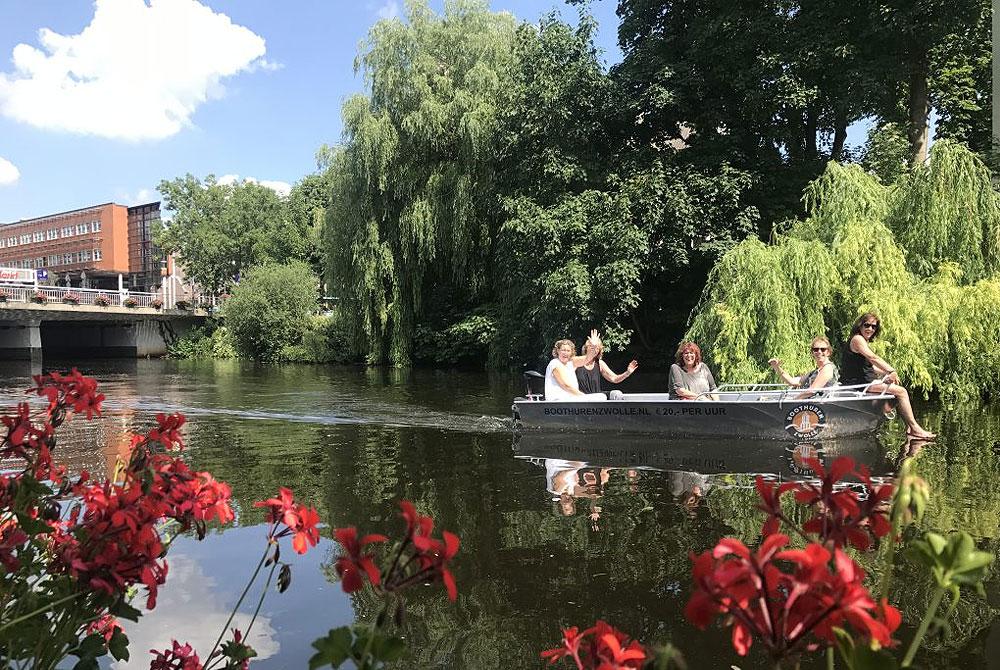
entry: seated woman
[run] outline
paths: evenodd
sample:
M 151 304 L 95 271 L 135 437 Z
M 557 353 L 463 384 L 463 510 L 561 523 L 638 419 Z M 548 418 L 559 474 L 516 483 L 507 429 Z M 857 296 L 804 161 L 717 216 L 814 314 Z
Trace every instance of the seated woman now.
M 634 359 L 628 365 L 626 371 L 620 374 L 615 373 L 603 360 L 603 346 L 596 347 L 588 342 L 584 344 L 583 349 L 585 356 L 590 353 L 592 349 L 597 349 L 595 359 L 575 369 L 580 391 L 586 394 L 597 393 L 602 393 L 601 382 L 601 376 L 613 384 L 619 384 L 631 375 L 639 365 Z
M 570 340 L 556 340 L 552 353 L 553 357 L 546 369 L 544 378 L 545 400 L 580 400 L 607 399 L 603 394 L 584 394 L 579 388 L 578 380 L 575 372 L 575 368 L 594 361 L 602 343 L 596 330 L 592 330 L 586 344 L 594 345 L 584 356 L 575 356 L 575 344 Z
M 814 338 L 811 343 L 811 350 L 815 365 L 812 370 L 797 377 L 791 376 L 781 368 L 781 359 L 772 358 L 768 362 L 772 368 L 787 385 L 802 389 L 817 389 L 837 385 L 839 381 L 839 374 L 836 366 L 830 361 L 831 345 L 826 337 L 820 336 Z M 815 393 L 807 392 L 796 396 L 796 400 L 812 397 Z
M 710 395 L 704 395 L 718 388 L 713 376 L 707 365 L 703 363 L 700 348 L 694 342 L 683 342 L 679 345 L 676 355 L 675 364 L 671 364 L 669 381 L 671 399 L 716 399 Z
M 914 416 L 908 393 L 899 383 L 898 375 L 892 366 L 873 352 L 869 345 L 881 332 L 880 318 L 873 312 L 868 312 L 859 317 L 853 326 L 850 337 L 844 349 L 842 357 L 842 381 L 843 385 L 869 384 L 867 392 L 875 394 L 887 393 L 895 396 L 898 410 L 907 426 L 907 435 L 920 439 L 930 439 L 936 435 L 921 427 Z

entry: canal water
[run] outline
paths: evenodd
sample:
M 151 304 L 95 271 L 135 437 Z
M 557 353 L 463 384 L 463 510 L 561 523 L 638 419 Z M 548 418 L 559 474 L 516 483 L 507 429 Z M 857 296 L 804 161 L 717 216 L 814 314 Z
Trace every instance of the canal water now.
M 454 567 L 460 596 L 450 603 L 440 585 L 414 589 L 402 630 L 413 653 L 401 668 L 542 668 L 539 651 L 559 645 L 560 626 L 590 626 L 599 617 L 647 642 L 672 642 L 684 651 L 691 668 L 765 667 L 758 653 L 739 660 L 720 629 L 699 632 L 682 615 L 690 590 L 690 553 L 703 551 L 727 534 L 753 544 L 761 526 L 753 484 L 756 473 L 787 479 L 810 475 L 803 459 L 814 453 L 826 461 L 845 453 L 868 465 L 877 476 L 891 476 L 903 458 L 912 457 L 935 492 L 922 526 L 946 531 L 961 528 L 973 533 L 981 547 L 996 552 L 1000 533 L 1000 408 L 993 406 L 946 407 L 937 402 L 917 403 L 920 420 L 941 437 L 920 450 L 906 443 L 898 420 L 876 437 L 793 448 L 774 443 L 669 443 L 662 440 L 595 435 L 517 436 L 511 431 L 510 400 L 521 391 L 520 380 L 504 374 L 309 366 L 264 366 L 232 361 L 129 361 L 85 363 L 80 369 L 97 377 L 107 398 L 101 420 L 71 422 L 56 456 L 76 471 L 108 472 L 127 450 L 129 431 L 147 431 L 158 411 L 185 413 L 188 461 L 232 485 L 237 516 L 234 526 L 211 531 L 202 542 L 183 535 L 171 546 L 169 577 L 155 610 L 127 627 L 133 662 L 112 667 L 147 668 L 149 649 L 168 647 L 172 638 L 190 642 L 204 654 L 211 647 L 264 547 L 263 513 L 252 505 L 287 485 L 300 500 L 316 507 L 327 527 L 320 545 L 302 557 L 285 550 L 282 557 L 294 564 L 290 590 L 269 595 L 249 638 L 260 654 L 252 668 L 307 668 L 311 641 L 335 627 L 372 616 L 377 605 L 368 593 L 352 600 L 341 592 L 333 567 L 337 552 L 328 528 L 355 525 L 367 532 L 400 533 L 397 502 L 406 497 L 463 541 Z M 931 640 L 925 668 L 1000 667 L 1000 570 L 992 570 L 985 599 L 969 592 L 957 607 L 950 637 Z M 907 622 L 899 637 L 907 641 L 933 590 L 928 577 L 903 564 L 894 579 Z M 9 365 L 0 371 L 0 404 L 13 406 L 29 383 L 30 369 Z M 646 372 L 629 380 L 626 390 L 660 390 L 666 379 Z M 242 607 L 235 624 L 244 629 L 257 600 L 252 596 Z M 870 570 L 878 564 L 871 554 L 857 559 Z

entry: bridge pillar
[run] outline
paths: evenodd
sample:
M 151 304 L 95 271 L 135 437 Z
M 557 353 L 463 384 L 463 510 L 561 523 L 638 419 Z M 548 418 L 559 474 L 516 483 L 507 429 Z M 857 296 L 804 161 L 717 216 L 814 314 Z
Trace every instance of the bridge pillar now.
M 42 359 L 42 347 L 39 320 L 24 320 L 20 321 L 0 321 L 0 360 L 25 360 L 40 364 Z

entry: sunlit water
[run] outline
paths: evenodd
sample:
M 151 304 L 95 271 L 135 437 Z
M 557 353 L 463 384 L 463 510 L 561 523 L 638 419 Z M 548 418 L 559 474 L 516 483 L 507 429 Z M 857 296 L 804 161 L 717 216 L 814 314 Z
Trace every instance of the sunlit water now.
M 369 532 L 399 533 L 396 502 L 405 497 L 463 539 L 455 570 L 460 598 L 451 604 L 440 586 L 418 588 L 412 595 L 403 631 L 414 651 L 401 668 L 542 668 L 539 651 L 558 645 L 561 625 L 588 626 L 601 617 L 647 642 L 673 642 L 684 650 L 691 668 L 765 667 L 759 654 L 738 660 L 721 630 L 697 631 L 681 615 L 691 587 L 689 553 L 704 551 L 726 534 L 754 543 L 761 527 L 753 489 L 754 474 L 788 479 L 810 475 L 802 459 L 816 452 L 825 461 L 844 453 L 868 465 L 876 475 L 890 476 L 909 451 L 898 422 L 872 438 L 793 448 L 777 443 L 695 443 L 620 436 L 511 434 L 510 402 L 521 381 L 504 375 L 308 366 L 256 366 L 234 362 L 133 361 L 82 365 L 84 371 L 97 376 L 108 398 L 102 420 L 72 423 L 61 440 L 58 457 L 73 469 L 107 472 L 127 450 L 129 431 L 145 431 L 158 411 L 184 412 L 189 461 L 232 485 L 238 523 L 201 541 L 181 536 L 170 549 L 170 575 L 155 610 L 127 628 L 133 661 L 115 667 L 148 668 L 147 649 L 168 647 L 171 639 L 191 642 L 203 655 L 211 648 L 264 546 L 263 516 L 252 504 L 288 485 L 302 501 L 316 506 L 328 526 L 356 525 Z M 936 491 L 924 527 L 970 530 L 983 548 L 996 552 L 1000 510 L 999 408 L 925 403 L 918 406 L 921 420 L 941 437 L 915 455 L 919 470 Z M 351 600 L 332 578 L 336 552 L 328 528 L 320 545 L 305 556 L 283 553 L 294 564 L 292 586 L 285 594 L 269 593 L 250 636 L 259 668 L 307 668 L 311 641 L 334 627 L 373 615 L 376 605 L 369 595 Z M 989 580 L 987 601 L 970 592 L 957 608 L 951 639 L 934 641 L 926 667 L 1000 667 L 1000 631 L 993 607 L 1000 592 L 995 569 Z M 905 564 L 896 572 L 897 598 L 911 627 L 899 635 L 906 642 L 931 593 L 930 581 Z M 0 371 L 0 402 L 8 407 L 23 397 L 30 369 L 10 364 Z M 665 379 L 648 373 L 634 376 L 626 390 L 660 390 Z M 245 629 L 260 593 L 250 594 L 233 625 Z M 870 555 L 858 558 L 870 570 L 878 564 Z

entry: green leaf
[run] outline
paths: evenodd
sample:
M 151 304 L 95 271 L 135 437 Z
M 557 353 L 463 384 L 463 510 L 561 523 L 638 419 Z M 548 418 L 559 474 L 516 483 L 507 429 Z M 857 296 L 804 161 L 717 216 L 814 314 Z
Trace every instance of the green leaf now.
M 142 611 L 132 606 L 123 598 L 119 600 L 109 608 L 109 613 L 120 619 L 123 619 L 135 622 L 142 616 Z
M 108 649 L 110 653 L 116 660 L 125 661 L 129 660 L 128 646 L 129 642 L 128 638 L 120 628 L 116 627 L 108 644 Z
M 314 670 L 329 665 L 336 669 L 346 660 L 351 657 L 352 632 L 347 626 L 329 630 L 326 637 L 315 640 L 311 645 L 318 650 L 310 659 L 309 664 L 310 670 Z
M 375 633 L 375 638 L 372 644 L 372 653 L 375 659 L 387 662 L 397 660 L 403 657 L 407 651 L 407 646 L 405 641 L 401 638 L 389 636 L 379 633 Z

